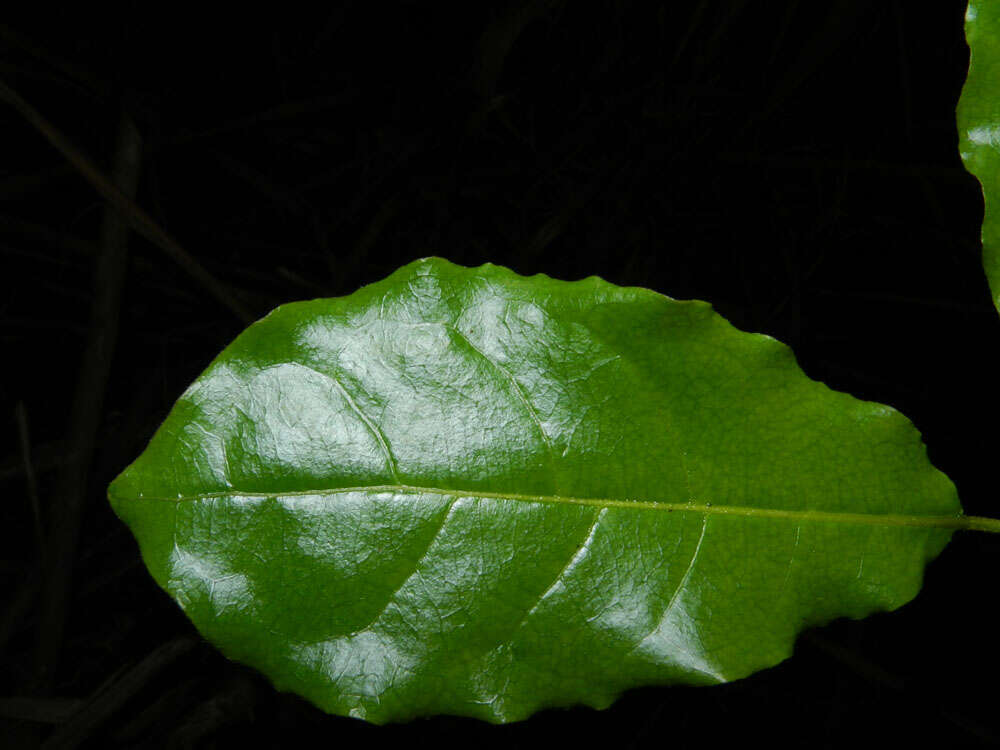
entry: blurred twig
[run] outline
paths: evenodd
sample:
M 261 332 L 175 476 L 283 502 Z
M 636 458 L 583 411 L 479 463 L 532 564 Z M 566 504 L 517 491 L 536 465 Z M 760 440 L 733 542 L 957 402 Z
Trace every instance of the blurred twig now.
M 10 599 L 6 601 L 0 621 L 0 655 L 2 655 L 8 642 L 20 629 L 35 600 L 38 591 L 39 577 L 37 570 L 32 569 L 22 581 L 16 591 Z
M 73 453 L 60 472 L 55 485 L 40 595 L 40 618 L 35 650 L 36 689 L 43 693 L 51 689 L 61 645 L 90 467 L 102 414 L 102 409 L 118 328 L 119 308 L 126 267 L 128 227 L 118 212 L 108 206 L 102 226 L 100 248 L 94 275 L 94 292 L 89 333 L 70 418 L 67 443 Z M 141 138 L 128 117 L 122 113 L 114 169 L 116 191 L 123 195 L 134 195 L 138 180 Z
M 61 58 L 29 37 L 5 24 L 0 24 L 0 40 L 9 45 L 18 48 L 60 72 L 68 82 L 72 82 L 90 95 L 106 97 L 111 95 L 112 87 L 93 72 L 82 67 L 79 63 Z
M 89 258 L 97 253 L 96 243 L 79 238 L 65 231 L 58 231 L 37 223 L 25 220 L 18 217 L 4 214 L 0 216 L 0 229 L 8 230 L 22 237 L 34 240 L 50 248 L 57 248 L 75 255 L 83 255 Z
M 15 407 L 15 412 L 18 429 L 21 456 L 24 472 L 28 499 L 31 505 L 38 555 L 42 556 L 44 549 L 43 531 L 39 498 L 36 477 L 32 461 L 29 429 L 26 410 L 22 401 L 18 401 Z
M 191 650 L 197 644 L 192 638 L 182 637 L 166 643 L 155 650 L 139 663 L 127 671 L 114 676 L 98 689 L 67 722 L 54 731 L 42 746 L 43 750 L 69 750 L 77 747 L 89 737 L 93 731 L 117 711 L 142 688 L 161 671 Z
M 1000 738 L 990 729 L 960 713 L 937 703 L 936 699 L 943 698 L 943 694 L 936 695 L 925 686 L 909 685 L 906 681 L 866 658 L 861 654 L 813 631 L 809 631 L 802 636 L 802 640 L 816 648 L 871 684 L 905 695 L 909 704 L 925 711 L 939 714 L 955 726 L 975 737 L 991 744 L 1000 742 Z
M 86 701 L 70 698 L 42 698 L 20 697 L 0 698 L 0 716 L 7 718 L 46 724 L 59 724 L 65 721 L 80 710 Z
M 494 94 L 506 60 L 519 36 L 532 21 L 552 9 L 561 0 L 515 0 L 489 24 L 478 41 L 475 64 L 470 72 L 472 87 L 484 102 L 484 108 L 488 105 Z M 473 117 L 481 118 L 485 111 L 482 107 Z
M 113 730 L 113 739 L 117 742 L 130 747 L 137 745 L 141 747 L 141 738 L 158 733 L 156 728 L 174 726 L 192 704 L 204 700 L 201 689 L 205 680 L 205 675 L 199 675 L 182 681 L 167 688 L 153 699 L 150 704 L 124 720 L 124 725 Z
M 133 229 L 162 250 L 184 270 L 241 319 L 245 323 L 252 322 L 256 318 L 224 285 L 217 280 L 192 256 L 171 237 L 144 211 L 135 203 L 134 198 L 122 191 L 99 170 L 97 166 L 72 145 L 69 140 L 43 117 L 16 92 L 0 80 L 0 97 L 6 100 L 67 159 Z
M 199 703 L 173 731 L 166 743 L 167 748 L 188 748 L 198 746 L 205 737 L 225 726 L 241 721 L 251 720 L 255 695 L 254 684 L 246 674 L 238 673 L 229 679 L 209 698 Z
M 765 122 L 801 86 L 834 56 L 839 47 L 852 38 L 863 25 L 865 17 L 877 8 L 877 4 L 857 3 L 847 0 L 835 0 L 830 6 L 825 21 L 817 26 L 811 37 L 802 46 L 798 56 L 793 63 L 786 68 L 784 75 L 771 86 L 771 95 L 759 111 L 744 124 L 745 129 Z

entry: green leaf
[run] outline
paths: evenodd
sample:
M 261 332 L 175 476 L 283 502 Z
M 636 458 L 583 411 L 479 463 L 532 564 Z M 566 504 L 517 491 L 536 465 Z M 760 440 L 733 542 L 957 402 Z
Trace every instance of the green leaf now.
M 1000 206 L 996 205 L 1000 197 L 1000 87 L 1000 3 L 996 0 L 971 0 L 968 5 L 965 24 L 966 38 L 970 48 L 970 65 L 957 110 L 957 117 L 960 154 L 967 169 L 979 179 L 984 194 L 985 210 L 982 228 L 983 264 L 992 293 L 995 307 L 1000 311 Z
M 788 347 L 766 336 L 739 332 L 701 301 L 677 301 L 645 289 L 617 287 L 595 277 L 569 283 L 488 265 L 473 269 L 425 258 L 349 296 L 283 305 L 240 335 L 185 392 L 144 453 L 109 488 L 112 506 L 134 532 L 152 575 L 223 654 L 264 671 L 279 689 L 296 691 L 325 710 L 379 723 L 444 712 L 506 723 L 551 706 L 608 706 L 623 689 L 645 684 L 713 684 L 741 678 L 789 657 L 797 632 L 810 625 L 899 607 L 916 595 L 925 563 L 941 551 L 955 528 L 992 528 L 997 522 L 963 516 L 953 484 L 929 463 L 919 433 L 908 420 L 890 407 L 855 399 L 805 377 Z

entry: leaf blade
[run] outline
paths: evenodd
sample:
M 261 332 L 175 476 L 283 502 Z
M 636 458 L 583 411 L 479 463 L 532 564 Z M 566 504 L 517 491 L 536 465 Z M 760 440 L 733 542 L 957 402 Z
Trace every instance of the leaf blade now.
M 647 290 L 615 287 L 596 278 L 573 283 L 522 277 L 492 265 L 471 270 L 426 258 L 349 297 L 286 305 L 243 333 L 186 392 L 144 454 L 108 489 L 115 510 L 133 528 L 152 574 L 219 648 L 330 711 L 380 723 L 434 713 L 457 713 L 499 722 L 522 719 L 542 707 L 581 703 L 604 708 L 621 690 L 641 684 L 710 683 L 739 678 L 788 657 L 797 631 L 808 625 L 900 606 L 919 591 L 922 568 L 966 522 L 950 481 L 930 465 L 916 429 L 895 410 L 832 391 L 802 374 L 788 348 L 768 337 L 738 332 L 703 303 L 673 301 Z

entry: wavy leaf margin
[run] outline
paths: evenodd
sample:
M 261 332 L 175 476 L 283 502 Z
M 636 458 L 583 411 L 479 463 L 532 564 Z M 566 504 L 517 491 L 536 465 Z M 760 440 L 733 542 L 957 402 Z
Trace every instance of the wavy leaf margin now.
M 970 50 L 969 72 L 957 107 L 957 122 L 960 154 L 965 168 L 979 180 L 984 199 L 985 209 L 981 233 L 983 267 L 988 280 L 994 305 L 1000 313 L 1000 208 L 997 204 L 1000 191 L 1000 96 L 996 93 L 1000 80 L 1000 3 L 996 0 L 969 0 L 965 19 L 965 37 Z

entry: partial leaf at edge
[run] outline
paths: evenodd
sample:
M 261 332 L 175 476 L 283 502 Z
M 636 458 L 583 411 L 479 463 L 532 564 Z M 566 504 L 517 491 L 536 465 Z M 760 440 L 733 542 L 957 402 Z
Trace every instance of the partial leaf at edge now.
M 917 429 L 894 409 L 830 390 L 805 376 L 788 347 L 766 336 L 739 332 L 701 301 L 676 301 L 646 289 L 618 287 L 594 277 L 577 282 L 522 276 L 493 265 L 470 269 L 432 258 L 415 262 L 348 297 L 285 304 L 241 334 L 184 393 L 143 454 L 109 488 L 112 505 L 137 536 L 147 567 L 205 635 L 227 655 L 267 673 L 277 688 L 296 691 L 327 711 L 380 723 L 445 712 L 499 722 L 519 720 L 544 707 L 580 704 L 606 708 L 623 689 L 646 684 L 709 684 L 734 680 L 787 658 L 798 632 L 809 625 L 899 607 L 918 593 L 924 564 L 942 550 L 962 515 L 954 486 L 929 463 Z
M 965 26 L 966 37 L 970 50 L 970 66 L 957 109 L 957 121 L 960 153 L 967 170 L 978 178 L 983 192 L 985 211 L 982 227 L 982 262 L 990 287 L 995 307 L 1000 311 L 1000 208 L 996 205 L 1000 196 L 1000 2 L 996 0 L 970 0 L 967 10 Z

